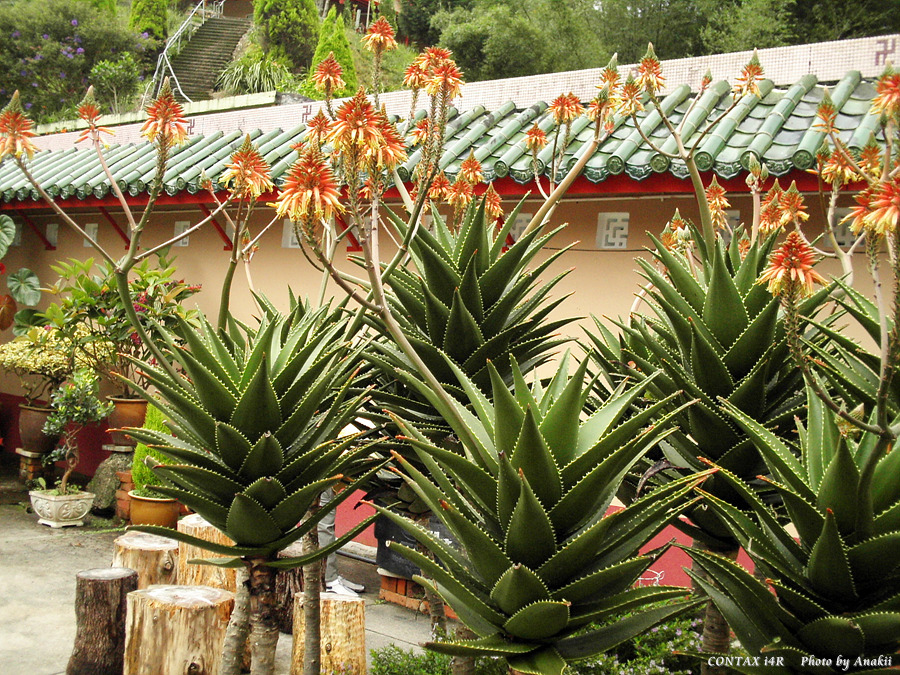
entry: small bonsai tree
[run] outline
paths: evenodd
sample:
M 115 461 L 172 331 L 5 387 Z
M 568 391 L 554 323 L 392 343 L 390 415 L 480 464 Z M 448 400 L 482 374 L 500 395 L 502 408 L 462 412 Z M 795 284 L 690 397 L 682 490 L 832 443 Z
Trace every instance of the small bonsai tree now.
M 145 460 L 149 455 L 156 463 L 171 464 L 173 460 L 170 460 L 161 453 L 143 443 L 138 443 L 135 448 L 132 467 L 132 478 L 135 486 L 134 493 L 139 497 L 161 498 L 166 499 L 170 497 L 154 489 L 155 486 L 165 485 L 162 481 L 147 465 Z M 165 417 L 160 409 L 154 405 L 148 405 L 143 429 L 167 433 L 169 428 L 165 425 Z
M 79 455 L 77 439 L 78 434 L 84 426 L 104 419 L 112 409 L 112 404 L 103 402 L 99 399 L 99 385 L 97 375 L 88 369 L 79 369 L 74 372 L 68 382 L 54 392 L 51 398 L 51 407 L 52 411 L 43 428 L 44 433 L 53 436 L 60 435 L 63 443 L 48 457 L 50 461 L 65 459 L 66 467 L 57 492 L 62 495 L 69 493 L 68 481 L 79 461 Z

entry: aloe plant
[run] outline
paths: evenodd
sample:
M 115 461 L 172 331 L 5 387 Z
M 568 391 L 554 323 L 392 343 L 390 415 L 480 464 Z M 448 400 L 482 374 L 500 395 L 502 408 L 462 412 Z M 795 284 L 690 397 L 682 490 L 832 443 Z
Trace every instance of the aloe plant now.
M 414 349 L 445 388 L 465 400 L 446 355 L 486 394 L 492 388 L 486 363 L 492 362 L 505 381 L 512 383 L 511 359 L 515 359 L 526 372 L 549 360 L 553 350 L 565 341 L 556 332 L 572 320 L 547 318 L 565 298 L 550 300 L 547 296 L 566 273 L 541 283 L 539 277 L 566 249 L 559 251 L 529 269 L 538 253 L 561 228 L 543 234 L 539 227 L 507 246 L 507 239 L 522 203 L 515 208 L 500 228 L 485 213 L 484 201 L 470 204 L 458 229 L 450 230 L 436 209 L 432 212 L 433 232 L 421 226 L 410 240 L 409 250 L 412 266 L 398 266 L 386 275 L 391 310 Z M 402 383 L 396 388 L 381 387 L 377 399 L 390 410 L 447 429 L 431 404 Z M 387 339 L 374 346 L 380 354 L 372 356 L 392 378 L 393 367 L 410 368 L 409 360 L 393 342 Z M 391 213 L 394 225 L 405 238 L 409 225 Z M 375 316 L 368 319 L 382 332 L 387 332 Z
M 590 334 L 600 366 L 612 382 L 628 376 L 641 381 L 660 369 L 647 388 L 653 400 L 673 395 L 678 402 L 694 399 L 698 402 L 677 414 L 680 429 L 647 457 L 627 483 L 621 495 L 627 502 L 643 482 L 662 483 L 677 475 L 705 469 L 710 460 L 764 491 L 772 489 L 755 478 L 766 468 L 746 431 L 721 411 L 721 402 L 729 403 L 782 436 L 792 433 L 794 416 L 803 416 L 803 375 L 790 358 L 784 317 L 779 300 L 757 281 L 775 241 L 775 235 L 751 244 L 742 257 L 737 231 L 727 249 L 720 238 L 710 247 L 698 247 L 699 263 L 692 258 L 691 251 L 671 250 L 654 237 L 654 262 L 638 258 L 647 286 L 648 303 L 655 316 L 631 315 L 629 322 L 619 323 L 622 333 L 618 338 L 596 320 L 597 334 Z M 732 533 L 705 501 L 688 510 L 689 523 L 675 523 L 701 546 L 736 558 L 739 545 Z M 728 651 L 729 634 L 714 605 L 708 606 L 702 638 L 706 651 Z M 722 499 L 741 506 L 741 496 L 717 474 L 707 481 L 704 489 Z M 804 300 L 800 312 L 812 317 L 827 299 L 827 288 Z M 698 240 L 701 234 L 693 227 L 693 237 Z M 810 340 L 819 340 L 811 331 Z
M 767 463 L 771 479 L 797 532 L 789 531 L 769 506 L 761 502 L 733 473 L 721 471 L 721 475 L 753 507 L 745 512 L 711 495 L 704 496 L 766 574 L 766 583 L 760 582 L 742 568 L 715 555 L 696 551 L 689 552 L 713 581 L 697 576 L 697 581 L 719 607 L 745 648 L 770 659 L 767 673 L 778 675 L 791 673 L 890 672 L 881 656 L 895 654 L 900 647 L 900 520 L 900 446 L 895 439 L 887 454 L 875 452 L 881 440 L 873 433 L 848 432 L 811 390 L 808 395 L 808 424 L 798 424 L 801 459 L 795 457 L 797 449 L 731 405 L 727 410 L 753 441 Z M 761 670 L 737 666 L 738 672 L 757 673 Z M 871 474 L 870 490 L 864 487 L 863 475 Z
M 365 521 L 330 545 L 300 557 L 276 560 L 277 553 L 314 529 L 326 510 L 316 510 L 320 493 L 357 471 L 367 447 L 355 447 L 356 437 L 339 438 L 340 431 L 353 419 L 366 394 L 349 396 L 359 348 L 351 348 L 343 337 L 346 325 L 339 312 L 298 306 L 287 316 L 275 316 L 269 307 L 258 329 L 241 334 L 234 321 L 232 333 L 219 333 L 202 316 L 197 329 L 182 321 L 179 333 L 183 347 L 166 331 L 171 356 L 181 369 L 177 375 L 145 363 L 140 366 L 162 397 L 152 401 L 167 416 L 170 433 L 130 428 L 129 434 L 173 460 L 174 464 L 152 466 L 154 472 L 168 484 L 156 489 L 177 498 L 231 538 L 234 545 L 216 544 L 165 528 L 145 526 L 136 528 L 184 541 L 228 557 L 206 562 L 231 567 L 245 567 L 249 570 L 254 673 L 258 662 L 273 659 L 278 630 L 273 611 L 275 603 L 273 576 L 276 569 L 306 565 L 338 549 L 371 521 Z M 346 489 L 328 505 L 333 509 L 354 490 Z
M 652 604 L 686 595 L 679 587 L 632 587 L 639 577 L 667 547 L 639 554 L 639 550 L 685 508 L 685 495 L 708 474 L 685 477 L 658 488 L 625 509 L 605 514 L 626 473 L 648 449 L 673 432 L 669 425 L 682 408 L 665 414 L 675 396 L 669 397 L 628 418 L 625 414 L 634 400 L 653 383 L 651 379 L 629 390 L 622 386 L 590 417 L 581 414 L 592 385 L 585 382 L 586 361 L 568 378 L 568 353 L 554 378 L 543 387 L 538 380 L 530 388 L 513 358 L 511 362 L 514 385 L 511 392 L 493 363 L 487 366 L 493 402 L 448 357 L 447 362 L 465 391 L 471 410 L 458 400 L 452 403 L 471 429 L 474 445 L 465 444 L 463 455 L 436 446 L 412 423 L 396 420 L 428 474 L 398 455 L 407 483 L 457 538 L 463 551 L 446 544 L 431 533 L 385 508 L 378 509 L 435 554 L 438 562 L 396 542 L 389 545 L 420 567 L 431 579 L 417 578 L 430 586 L 454 609 L 462 621 L 477 635 L 477 639 L 428 643 L 428 648 L 456 655 L 486 655 L 504 657 L 513 671 L 548 675 L 562 673 L 568 662 L 602 652 L 697 604 L 686 600 L 663 606 Z M 440 399 L 411 375 L 400 370 L 400 376 L 452 420 Z M 638 609 L 630 619 L 598 628 L 591 625 L 619 612 Z

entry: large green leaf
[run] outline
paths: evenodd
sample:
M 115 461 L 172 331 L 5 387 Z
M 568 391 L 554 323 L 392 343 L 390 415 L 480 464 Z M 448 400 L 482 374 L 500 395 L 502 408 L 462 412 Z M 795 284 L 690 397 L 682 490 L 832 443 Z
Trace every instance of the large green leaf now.
M 19 303 L 25 305 L 35 305 L 40 302 L 41 296 L 41 292 L 40 283 L 37 275 L 28 268 L 22 268 L 9 275 L 7 282 L 12 297 Z

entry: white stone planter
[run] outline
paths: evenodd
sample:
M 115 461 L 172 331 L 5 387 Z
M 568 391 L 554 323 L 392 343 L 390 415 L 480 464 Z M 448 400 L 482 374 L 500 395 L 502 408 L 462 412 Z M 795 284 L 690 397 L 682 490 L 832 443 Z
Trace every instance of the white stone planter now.
M 39 517 L 39 523 L 55 528 L 60 528 L 68 526 L 80 526 L 84 524 L 84 518 L 91 508 L 95 495 L 89 492 L 82 492 L 64 495 L 54 495 L 44 491 L 34 490 L 29 492 L 33 509 Z

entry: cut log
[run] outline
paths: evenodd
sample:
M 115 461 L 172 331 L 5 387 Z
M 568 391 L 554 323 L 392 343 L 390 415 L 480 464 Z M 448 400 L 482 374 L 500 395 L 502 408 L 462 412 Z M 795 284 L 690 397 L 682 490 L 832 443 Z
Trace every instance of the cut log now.
M 180 585 L 201 585 L 224 589 L 232 592 L 236 591 L 236 570 L 201 564 L 190 564 L 189 560 L 227 557 L 180 541 L 179 547 L 177 580 Z M 178 531 L 212 542 L 227 545 L 235 543 L 222 532 L 214 527 L 198 514 L 194 514 L 179 520 L 177 527 Z
M 349 675 L 366 675 L 365 624 L 365 602 L 363 598 L 329 593 L 321 593 L 321 664 L 320 669 L 322 673 L 341 673 Z M 293 648 L 290 675 L 303 675 L 304 644 L 304 629 L 303 594 L 296 594 L 294 602 Z
M 302 593 L 303 585 L 303 572 L 301 567 L 291 569 L 280 569 L 276 572 L 275 581 L 275 592 L 278 599 L 278 620 L 280 632 L 289 634 L 293 633 L 294 598 Z M 286 558 L 299 557 L 303 552 L 303 546 L 301 542 L 296 542 L 278 553 L 278 558 Z
M 222 589 L 203 586 L 181 586 L 159 585 L 136 591 L 128 595 L 128 619 L 123 675 L 218 675 L 220 668 L 225 631 L 234 603 L 234 594 Z
M 83 570 L 76 575 L 76 636 L 73 651 L 66 670 L 67 675 L 118 675 L 122 673 L 125 644 L 126 622 L 126 596 L 137 588 L 138 575 L 134 570 L 120 567 Z
M 117 538 L 114 543 L 115 549 L 112 563 L 114 567 L 128 567 L 138 572 L 138 588 L 144 588 L 156 584 L 170 585 L 176 583 L 178 554 L 179 548 L 178 542 L 172 539 L 143 532 L 131 531 Z

